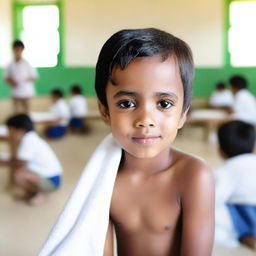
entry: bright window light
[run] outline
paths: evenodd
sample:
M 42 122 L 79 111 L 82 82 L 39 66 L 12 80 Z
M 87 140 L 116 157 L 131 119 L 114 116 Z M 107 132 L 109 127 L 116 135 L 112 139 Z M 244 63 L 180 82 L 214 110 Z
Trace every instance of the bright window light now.
M 59 32 L 58 30 L 59 26 L 59 10 L 57 6 L 53 5 L 47 5 L 45 6 L 28 6 L 23 9 L 22 17 L 23 19 L 23 30 L 21 33 L 21 38 L 25 45 L 24 56 L 33 66 L 38 67 L 52 67 L 56 66 L 58 61 L 57 56 L 60 50 L 59 45 L 60 45 Z
M 231 66 L 256 66 L 256 35 L 255 31 L 256 23 L 256 1 L 236 1 L 231 3 L 230 8 L 230 23 L 231 27 L 230 27 L 228 36 L 229 36 L 228 44 L 229 50 L 231 57 Z

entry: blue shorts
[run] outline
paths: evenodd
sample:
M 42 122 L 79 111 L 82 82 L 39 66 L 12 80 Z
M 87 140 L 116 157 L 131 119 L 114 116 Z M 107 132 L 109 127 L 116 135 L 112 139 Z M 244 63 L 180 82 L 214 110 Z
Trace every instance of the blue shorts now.
M 57 175 L 59 176 L 47 177 L 49 178 L 44 177 L 40 177 L 39 185 L 39 189 L 42 191 L 49 193 L 55 191 L 60 187 L 61 183 L 61 176 Z
M 256 206 L 250 205 L 249 205 L 228 204 L 227 206 L 232 220 L 233 225 L 237 234 L 238 239 L 241 239 L 243 236 L 248 235 L 255 237 L 256 237 Z
M 63 126 L 58 125 L 60 126 L 49 127 L 46 131 L 46 136 L 49 138 L 60 138 L 64 136 L 66 132 L 66 128 L 67 127 Z
M 71 124 L 69 124 L 71 128 L 83 128 L 84 126 L 84 122 L 82 118 L 71 118 L 70 123 Z

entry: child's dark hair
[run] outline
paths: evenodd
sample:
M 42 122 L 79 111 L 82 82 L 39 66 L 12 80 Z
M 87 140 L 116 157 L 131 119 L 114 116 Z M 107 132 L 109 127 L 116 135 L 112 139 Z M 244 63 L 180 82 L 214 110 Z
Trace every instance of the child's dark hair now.
M 13 48 L 18 48 L 19 47 L 23 49 L 25 48 L 24 43 L 20 40 L 15 40 L 12 45 Z
M 183 110 L 186 110 L 190 105 L 192 93 L 192 85 L 194 74 L 194 67 L 192 53 L 189 47 L 185 42 L 174 36 L 166 32 L 153 28 L 148 28 L 146 29 L 141 29 L 121 30 L 110 37 L 105 43 L 102 48 L 97 62 L 96 69 L 95 88 L 98 98 L 103 105 L 108 108 L 106 96 L 106 87 L 109 80 L 114 84 L 113 80 L 111 77 L 112 71 L 115 66 L 125 69 L 129 63 L 138 57 L 148 57 L 161 54 L 164 62 L 169 56 L 174 55 L 178 63 L 184 91 L 184 97 Z
M 254 146 L 255 142 L 255 128 L 251 125 L 247 123 L 240 121 L 231 121 L 220 126 L 218 130 L 218 138 L 220 147 L 223 152 L 228 158 L 236 156 L 241 154 L 248 153 L 252 153 L 253 151 Z
M 73 85 L 72 85 L 71 89 L 71 93 L 78 94 L 82 94 L 82 89 L 80 85 L 79 84 L 75 84 Z
M 34 130 L 34 126 L 32 121 L 28 115 L 24 114 L 16 114 L 18 115 L 11 116 L 11 117 L 7 119 L 6 124 L 8 127 L 12 127 L 18 129 L 23 130 L 27 132 L 32 131 Z
M 216 89 L 221 90 L 225 89 L 226 87 L 224 82 L 220 82 L 216 84 Z
M 63 98 L 64 94 L 62 90 L 58 89 L 54 89 L 51 91 L 51 95 L 59 98 Z
M 229 84 L 230 82 L 231 87 L 239 89 L 242 89 L 247 88 L 247 81 L 245 77 L 238 75 L 234 75 L 236 76 L 232 76 L 229 80 Z

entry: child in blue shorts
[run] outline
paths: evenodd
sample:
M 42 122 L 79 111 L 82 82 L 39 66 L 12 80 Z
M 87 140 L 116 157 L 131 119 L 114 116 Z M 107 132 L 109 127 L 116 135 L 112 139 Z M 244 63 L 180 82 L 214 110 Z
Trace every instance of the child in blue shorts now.
M 70 117 L 70 112 L 68 106 L 66 102 L 63 98 L 64 95 L 62 90 L 58 89 L 55 89 L 51 91 L 51 98 L 53 103 L 50 109 L 50 112 L 54 118 L 54 121 L 52 121 L 48 122 L 48 126 L 46 130 L 46 137 L 54 139 L 63 137 L 66 133 Z
M 85 131 L 85 117 L 87 113 L 87 103 L 84 96 L 82 94 L 82 89 L 80 85 L 76 84 L 72 86 L 70 91 L 71 93 L 71 98 L 69 102 L 70 113 L 71 115 L 70 124 L 69 124 L 72 131 L 81 131 L 81 132 Z
M 7 161 L 5 162 L 11 167 L 13 174 L 13 180 L 15 184 L 23 190 L 22 196 L 14 197 L 17 199 L 23 200 L 32 205 L 38 204 L 44 201 L 49 193 L 58 189 L 61 185 L 62 167 L 54 152 L 46 142 L 41 138 L 38 135 L 34 130 L 32 120 L 25 114 L 19 114 L 9 118 L 6 122 L 9 133 L 9 142 L 18 147 L 16 160 Z
M 231 246 L 238 244 L 239 241 L 244 244 L 256 250 L 256 188 L 255 184 L 256 176 L 256 155 L 253 153 L 255 141 L 255 130 L 253 126 L 247 123 L 240 121 L 231 121 L 221 126 L 218 131 L 218 137 L 221 155 L 225 160 L 224 165 L 216 171 L 215 177 L 216 179 L 216 243 L 224 245 Z

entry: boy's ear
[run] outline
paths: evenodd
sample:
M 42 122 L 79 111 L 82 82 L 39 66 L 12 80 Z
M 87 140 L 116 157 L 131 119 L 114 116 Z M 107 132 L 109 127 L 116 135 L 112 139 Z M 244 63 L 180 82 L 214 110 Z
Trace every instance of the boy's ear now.
M 99 101 L 98 102 L 98 107 L 100 114 L 103 119 L 104 122 L 108 125 L 110 125 L 110 118 L 108 109 Z
M 179 122 L 178 129 L 181 129 L 183 126 L 187 118 L 187 115 L 189 111 L 190 107 L 190 105 L 181 115 Z

